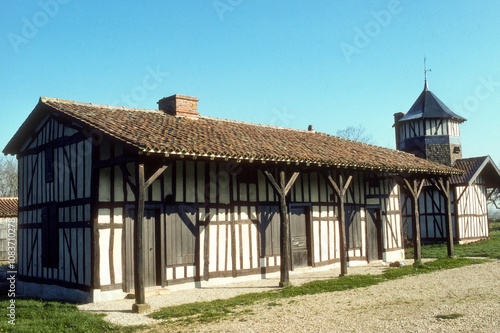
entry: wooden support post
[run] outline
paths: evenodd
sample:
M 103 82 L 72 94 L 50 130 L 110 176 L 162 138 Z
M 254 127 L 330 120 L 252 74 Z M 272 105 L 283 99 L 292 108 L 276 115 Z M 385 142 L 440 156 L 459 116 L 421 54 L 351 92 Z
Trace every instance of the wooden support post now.
M 446 233 L 447 247 L 448 257 L 452 258 L 454 255 L 453 233 L 451 211 L 451 199 L 450 186 L 450 182 L 448 177 L 444 178 L 439 178 L 435 184 L 438 190 L 445 200 L 445 215 Z
M 340 250 L 340 257 L 341 255 L 340 261 L 341 265 L 340 276 L 344 276 L 347 275 L 347 244 L 346 240 L 345 222 L 344 195 L 339 195 L 339 216 Z M 340 179 L 339 184 L 342 184 L 342 176 L 339 176 Z
M 421 259 L 421 232 L 420 227 L 419 212 L 418 197 L 413 196 L 412 195 L 410 199 L 412 212 L 413 231 L 412 229 L 414 244 L 414 260 L 416 261 L 420 261 Z
M 450 182 L 448 178 L 447 178 L 444 185 L 445 189 L 444 190 L 446 194 L 447 192 L 446 199 L 445 208 L 446 222 L 447 244 L 448 255 L 450 258 L 454 257 L 454 250 L 452 221 L 451 210 L 451 201 L 450 186 Z
M 425 179 L 412 178 L 410 183 L 406 178 L 395 177 L 398 182 L 402 187 L 403 190 L 409 195 L 411 204 L 412 214 L 413 235 L 414 245 L 414 258 L 415 262 L 421 260 L 421 233 L 420 229 L 419 208 L 418 201 Z
M 160 168 L 146 181 L 145 178 L 144 163 L 139 163 L 136 174 L 137 179 L 135 191 L 136 197 L 135 223 L 134 246 L 135 257 L 134 266 L 134 275 L 135 303 L 132 308 L 133 312 L 140 313 L 147 311 L 151 308 L 150 305 L 145 303 L 145 292 L 144 277 L 145 273 L 144 268 L 144 256 L 145 254 L 143 241 L 144 221 L 144 207 L 145 191 L 154 181 L 169 165 L 164 165 Z
M 136 206 L 135 215 L 135 224 L 134 245 L 135 259 L 134 263 L 135 303 L 133 306 L 133 311 L 140 313 L 148 310 L 145 304 L 144 270 L 144 260 L 143 237 L 144 202 L 145 188 L 144 165 L 142 163 L 138 165 L 137 178 Z
M 289 272 L 291 265 L 290 261 L 291 257 L 290 255 L 289 226 L 288 213 L 286 201 L 286 196 L 283 192 L 280 196 L 280 231 L 281 229 L 280 238 L 280 253 L 281 257 L 280 276 L 280 286 L 285 287 L 289 286 Z M 280 184 L 282 189 L 286 188 L 285 187 L 285 179 L 284 170 L 280 170 Z
M 279 197 L 280 205 L 280 256 L 281 260 L 280 269 L 280 280 L 279 287 L 287 287 L 291 285 L 289 279 L 289 273 L 291 264 L 290 241 L 288 211 L 286 201 L 286 196 L 293 185 L 299 174 L 299 172 L 294 172 L 288 183 L 286 181 L 285 168 L 282 168 L 279 172 L 280 183 L 278 184 L 271 172 L 267 169 L 262 170 L 272 185 Z
M 341 269 L 340 276 L 347 275 L 347 248 L 345 226 L 345 207 L 344 209 L 345 202 L 344 197 L 348 187 L 352 179 L 352 174 L 349 175 L 346 180 L 342 172 L 338 172 L 338 180 L 336 183 L 331 176 L 327 171 L 323 171 L 323 175 L 329 184 L 337 195 L 339 199 L 339 211 L 338 215 L 339 225 L 340 249 L 340 259 Z

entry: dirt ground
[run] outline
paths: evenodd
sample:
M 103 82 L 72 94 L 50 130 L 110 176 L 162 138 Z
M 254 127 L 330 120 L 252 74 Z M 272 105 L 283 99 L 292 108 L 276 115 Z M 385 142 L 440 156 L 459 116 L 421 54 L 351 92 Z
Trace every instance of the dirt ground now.
M 302 332 L 310 331 L 319 332 L 500 332 L 500 260 L 487 263 L 415 276 L 411 276 L 369 287 L 348 291 L 297 297 L 281 301 L 271 307 L 268 303 L 257 304 L 251 308 L 252 313 L 236 319 L 184 328 L 186 332 Z M 175 292 L 166 295 L 150 297 L 147 302 L 152 306 L 152 310 L 171 305 L 222 298 L 232 297 L 238 294 L 270 290 L 277 287 L 278 277 L 263 280 L 249 281 Z M 83 305 L 79 308 L 86 311 L 107 313 L 106 320 L 123 325 L 148 324 L 154 326 L 160 322 L 141 314 L 135 314 L 130 311 L 134 300 L 120 300 Z M 339 272 L 338 267 L 324 271 L 306 271 L 291 275 L 291 282 L 296 285 L 316 279 L 337 277 Z M 349 268 L 349 274 L 380 274 L 386 267 L 380 262 L 365 266 Z M 456 319 L 441 319 L 437 316 L 455 315 Z M 154 331 L 168 331 L 166 327 L 159 325 Z

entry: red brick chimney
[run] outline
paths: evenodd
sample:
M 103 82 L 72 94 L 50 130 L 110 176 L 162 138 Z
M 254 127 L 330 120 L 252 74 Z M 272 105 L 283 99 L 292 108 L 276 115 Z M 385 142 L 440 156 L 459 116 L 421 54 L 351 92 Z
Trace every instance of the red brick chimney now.
M 197 108 L 197 103 L 199 99 L 195 97 L 188 96 L 176 94 L 162 99 L 158 101 L 159 109 L 171 115 L 184 117 L 188 117 L 197 118 L 199 115 Z

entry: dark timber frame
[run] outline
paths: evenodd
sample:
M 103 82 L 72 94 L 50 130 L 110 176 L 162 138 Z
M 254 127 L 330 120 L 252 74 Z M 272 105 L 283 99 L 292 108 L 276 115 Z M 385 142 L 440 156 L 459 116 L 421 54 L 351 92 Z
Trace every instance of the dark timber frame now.
M 287 195 L 300 173 L 299 171 L 294 171 L 290 179 L 286 183 L 285 169 L 284 167 L 279 170 L 279 176 L 280 184 L 276 181 L 270 170 L 266 168 L 262 170 L 278 195 L 280 204 L 280 254 L 281 258 L 280 273 L 280 287 L 286 287 L 290 286 L 289 273 L 291 267 L 290 246 L 289 235 L 290 237 L 289 227 L 288 210 L 286 200 Z

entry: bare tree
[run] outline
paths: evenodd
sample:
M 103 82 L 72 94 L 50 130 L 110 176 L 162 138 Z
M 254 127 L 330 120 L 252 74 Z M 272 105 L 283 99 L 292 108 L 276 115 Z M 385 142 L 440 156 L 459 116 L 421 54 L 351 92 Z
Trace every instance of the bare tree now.
M 374 143 L 372 135 L 367 134 L 365 130 L 367 129 L 360 125 L 358 127 L 350 126 L 345 129 L 341 130 L 337 130 L 337 136 L 351 140 L 372 144 Z
M 488 199 L 487 203 L 493 205 L 496 209 L 500 209 L 500 189 L 498 188 L 490 188 L 492 189 L 488 189 Z
M 18 168 L 17 159 L 13 157 L 0 156 L 0 197 L 18 197 Z

